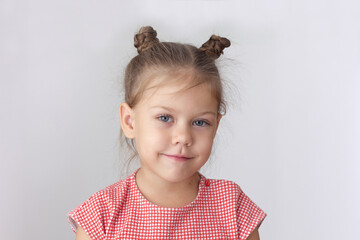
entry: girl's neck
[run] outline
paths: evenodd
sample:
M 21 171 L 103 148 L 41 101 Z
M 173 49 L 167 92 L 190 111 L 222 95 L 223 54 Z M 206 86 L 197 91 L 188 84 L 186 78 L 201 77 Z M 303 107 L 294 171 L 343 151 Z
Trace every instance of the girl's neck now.
M 150 172 L 140 168 L 135 177 L 138 188 L 142 194 L 146 199 L 154 204 L 162 207 L 175 208 L 183 207 L 187 205 L 193 201 L 197 197 L 198 193 L 200 179 L 200 175 L 196 173 L 191 177 L 181 182 L 173 183 L 165 180 L 156 175 L 154 175 Z

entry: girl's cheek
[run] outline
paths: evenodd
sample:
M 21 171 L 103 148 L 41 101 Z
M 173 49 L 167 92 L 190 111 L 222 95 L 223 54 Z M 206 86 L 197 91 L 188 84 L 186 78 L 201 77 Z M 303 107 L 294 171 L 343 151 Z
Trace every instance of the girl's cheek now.
M 158 120 L 154 120 L 156 121 L 151 121 L 149 125 L 149 128 L 154 132 L 164 132 L 169 130 L 170 129 L 170 125 L 169 123 L 165 123 Z
M 194 131 L 195 134 L 200 137 L 205 139 L 210 140 L 212 141 L 214 136 L 215 130 L 212 126 L 207 126 L 205 127 L 196 127 Z
M 169 133 L 169 128 L 167 128 L 161 125 L 157 124 L 154 125 L 149 127 L 148 133 L 150 138 L 154 140 L 160 139 L 164 139 Z
M 156 120 L 151 121 L 151 124 L 154 128 L 159 129 L 166 129 L 170 127 L 171 127 L 171 123 L 167 123 L 159 120 L 158 119 L 154 119 Z

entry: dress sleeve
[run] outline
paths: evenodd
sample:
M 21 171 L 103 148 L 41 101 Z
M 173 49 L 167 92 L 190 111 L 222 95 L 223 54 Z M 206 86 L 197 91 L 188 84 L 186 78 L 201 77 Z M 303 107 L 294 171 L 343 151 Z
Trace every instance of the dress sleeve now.
M 101 240 L 105 239 L 105 228 L 107 212 L 108 207 L 105 201 L 97 194 L 95 194 L 87 200 L 72 211 L 68 213 L 68 221 L 70 224 L 72 229 L 76 234 L 77 228 L 80 225 L 92 240 Z
M 237 226 L 239 239 L 244 240 L 251 234 L 256 227 L 260 227 L 261 224 L 267 215 L 267 214 L 256 205 L 241 189 L 238 185 L 238 192 L 236 209 L 237 221 Z

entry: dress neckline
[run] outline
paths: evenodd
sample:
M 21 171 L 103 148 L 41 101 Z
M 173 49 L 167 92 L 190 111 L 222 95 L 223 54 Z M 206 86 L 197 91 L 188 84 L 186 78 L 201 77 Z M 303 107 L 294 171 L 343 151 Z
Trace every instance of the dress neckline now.
M 202 194 L 202 192 L 204 188 L 205 177 L 199 172 L 198 173 L 200 177 L 200 179 L 198 189 L 198 193 L 196 197 L 193 201 L 186 205 L 181 207 L 177 207 L 173 208 L 169 207 L 163 207 L 155 204 L 146 199 L 139 189 L 137 185 L 135 176 L 137 172 L 138 172 L 140 168 L 138 168 L 130 177 L 130 181 L 133 189 L 136 195 L 137 200 L 138 199 L 144 204 L 149 207 L 159 209 L 157 210 L 172 211 L 182 211 L 190 208 L 194 206 L 199 200 Z

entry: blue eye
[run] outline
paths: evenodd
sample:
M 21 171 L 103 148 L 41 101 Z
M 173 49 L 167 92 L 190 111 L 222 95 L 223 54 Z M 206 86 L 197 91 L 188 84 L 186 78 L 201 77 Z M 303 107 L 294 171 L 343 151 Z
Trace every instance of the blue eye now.
M 208 123 L 203 120 L 196 120 L 195 122 L 194 120 L 194 125 L 202 127 L 206 125 L 210 125 Z
M 159 120 L 165 122 L 170 122 L 172 118 L 171 116 L 167 115 L 162 115 L 158 117 Z

